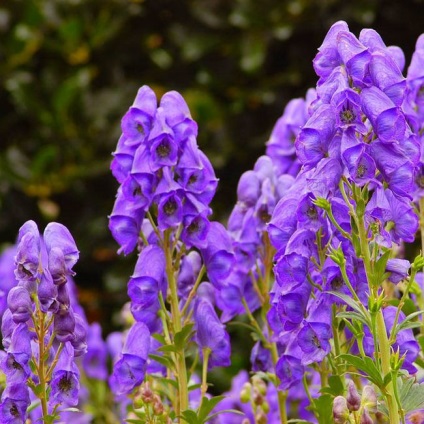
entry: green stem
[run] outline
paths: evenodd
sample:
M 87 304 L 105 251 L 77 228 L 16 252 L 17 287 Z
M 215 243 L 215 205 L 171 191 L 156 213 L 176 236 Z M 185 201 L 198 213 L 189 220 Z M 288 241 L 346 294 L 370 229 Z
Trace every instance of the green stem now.
M 188 307 L 193 299 L 197 291 L 198 286 L 199 286 L 204 274 L 206 270 L 205 265 L 202 265 L 195 283 L 189 294 L 185 303 L 181 311 L 181 316 L 184 316 L 187 311 Z
M 171 311 L 174 335 L 179 332 L 182 328 L 177 287 L 173 266 L 173 253 L 170 242 L 170 230 L 166 230 L 164 236 L 164 247 L 166 262 L 166 271 L 170 293 L 170 299 Z M 179 415 L 188 408 L 188 389 L 187 374 L 185 358 L 185 352 L 184 347 L 182 347 L 176 354 L 176 366 L 178 381 L 178 401 L 175 410 L 178 417 Z M 183 423 L 182 419 L 180 419 L 180 423 Z
M 39 330 L 38 339 L 39 348 L 38 369 L 38 373 L 40 390 L 40 394 L 39 398 L 41 402 L 42 410 L 43 422 L 45 419 L 48 415 L 47 396 L 47 385 L 45 363 L 46 362 L 45 357 L 45 331 L 46 333 L 45 324 L 45 317 L 43 312 L 39 309 L 37 310 L 38 326 Z
M 419 220 L 420 224 L 421 242 L 421 255 L 424 255 L 424 197 L 419 198 Z M 421 294 L 418 297 L 419 310 L 423 310 L 424 308 L 424 290 L 421 290 Z M 424 334 L 424 317 L 421 322 L 422 322 L 422 324 L 420 328 L 420 332 L 423 336 Z M 423 271 L 424 273 L 424 268 Z
M 391 372 L 390 359 L 391 351 L 382 309 L 380 308 L 376 313 L 376 324 L 377 334 L 375 334 L 378 344 L 375 345 L 375 349 L 379 348 L 381 363 L 381 370 L 384 376 Z M 372 280 L 372 275 L 373 275 L 368 242 L 363 216 L 358 216 L 357 220 L 361 251 L 367 278 L 370 296 L 377 297 L 377 288 Z M 387 392 L 386 396 L 387 405 L 389 413 L 389 422 L 392 424 L 399 424 L 399 411 L 395 396 L 393 384 L 390 382 L 386 387 Z
M 201 392 L 201 397 L 202 399 L 206 396 L 208 386 L 207 385 L 207 380 L 208 362 L 211 351 L 211 349 L 207 347 L 206 347 L 202 349 L 203 355 L 202 375 Z

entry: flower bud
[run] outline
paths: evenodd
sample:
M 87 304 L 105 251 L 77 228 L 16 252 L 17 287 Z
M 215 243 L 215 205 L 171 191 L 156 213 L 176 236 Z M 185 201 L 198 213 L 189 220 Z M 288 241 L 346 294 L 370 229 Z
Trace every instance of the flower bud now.
M 360 424 L 372 424 L 374 423 L 372 419 L 368 413 L 366 409 L 364 409 L 360 419 Z
M 267 424 L 268 421 L 267 418 L 266 414 L 261 410 L 259 410 L 255 417 L 255 422 L 258 424 Z
M 152 391 L 148 385 L 145 385 L 141 387 L 140 391 L 142 400 L 145 402 L 143 403 L 150 403 L 154 400 L 154 396 Z
M 162 402 L 161 402 L 160 398 L 154 402 L 153 407 L 154 414 L 160 416 L 158 415 L 162 415 L 164 411 L 164 407 Z
M 371 411 L 375 410 L 375 409 L 377 405 L 377 397 L 375 391 L 373 387 L 369 385 L 366 385 L 363 389 L 361 400 L 361 403 L 363 407 Z
M 347 400 L 342 396 L 338 396 L 334 399 L 333 404 L 333 415 L 334 423 L 337 424 L 345 424 L 349 416 L 349 412 L 347 404 Z
M 32 303 L 29 292 L 23 287 L 19 286 L 14 286 L 9 292 L 7 299 L 7 303 L 9 308 L 12 313 L 13 321 L 18 324 L 19 323 L 26 322 L 30 317 L 32 310 Z
M 356 411 L 360 410 L 361 398 L 357 390 L 353 381 L 349 379 L 347 388 L 348 390 L 347 397 L 346 397 L 348 409 L 351 411 Z
M 267 386 L 265 382 L 259 377 L 256 375 L 255 374 L 252 378 L 252 383 L 253 385 L 261 395 L 265 396 L 267 391 Z
M 264 399 L 263 397 L 256 388 L 257 387 L 254 387 L 253 392 L 253 400 L 254 404 L 259 405 L 257 406 L 262 405 L 263 401 L 264 403 Z
M 262 410 L 266 413 L 268 413 L 270 411 L 270 407 L 268 402 L 266 401 L 264 401 L 261 406 Z
M 250 401 L 251 397 L 251 391 L 252 387 L 250 383 L 246 382 L 243 386 L 241 391 L 240 394 L 240 399 L 242 403 L 247 403 Z

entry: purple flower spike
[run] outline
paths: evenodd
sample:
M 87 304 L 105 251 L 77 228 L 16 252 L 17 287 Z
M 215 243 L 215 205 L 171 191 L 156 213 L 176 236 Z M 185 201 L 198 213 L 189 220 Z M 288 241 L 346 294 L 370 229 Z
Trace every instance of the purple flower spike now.
M 131 328 L 128 333 L 127 338 L 120 357 L 114 366 L 112 378 L 116 384 L 117 395 L 129 393 L 144 380 L 147 359 L 150 347 L 150 333 L 146 325 L 140 322 L 136 322 Z
M 48 267 L 52 277 L 54 285 L 64 285 L 67 281 L 67 275 L 66 277 L 67 271 L 66 267 L 65 258 L 62 250 L 58 247 L 54 247 L 49 251 L 48 263 Z M 71 271 L 73 276 L 75 273 Z
M 30 318 L 32 311 L 32 301 L 29 293 L 25 287 L 19 286 L 14 286 L 9 292 L 7 299 L 7 303 L 10 310 L 12 312 L 13 320 L 16 324 L 26 322 Z
M 181 239 L 186 245 L 188 247 L 194 246 L 200 249 L 207 247 L 207 236 L 209 231 L 210 225 L 210 221 L 206 218 L 205 213 L 194 216 L 186 216 L 183 221 L 184 227 L 183 231 L 181 235 Z

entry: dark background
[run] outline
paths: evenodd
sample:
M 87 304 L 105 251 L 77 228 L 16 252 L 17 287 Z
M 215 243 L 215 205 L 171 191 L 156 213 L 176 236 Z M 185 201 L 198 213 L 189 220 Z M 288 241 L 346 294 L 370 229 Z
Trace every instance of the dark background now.
M 224 222 L 236 199 L 236 184 L 241 173 L 251 168 L 257 157 L 263 153 L 273 125 L 290 99 L 304 95 L 307 89 L 316 83 L 312 60 L 328 29 L 336 20 L 345 19 L 355 34 L 365 27 L 372 27 L 380 33 L 387 45 L 395 44 L 403 47 L 408 65 L 417 38 L 424 30 L 424 2 L 416 0 L 393 1 L 279 0 L 155 0 L 137 1 L 115 0 L 17 0 L 0 2 L 0 242 L 13 243 L 20 226 L 28 219 L 34 219 L 42 229 L 51 220 L 62 222 L 70 229 L 81 252 L 81 258 L 76 268 L 80 297 L 90 320 L 101 321 L 106 333 L 120 324 L 113 317 L 126 300 L 126 284 L 136 260 L 135 254 L 125 259 L 116 257 L 117 245 L 109 233 L 107 216 L 111 211 L 118 185 L 109 172 L 110 159 L 120 133 L 120 119 L 131 104 L 138 88 L 145 84 L 150 85 L 159 96 L 174 88 L 183 94 L 199 127 L 198 143 L 210 158 L 220 179 L 219 189 L 213 202 L 214 218 Z

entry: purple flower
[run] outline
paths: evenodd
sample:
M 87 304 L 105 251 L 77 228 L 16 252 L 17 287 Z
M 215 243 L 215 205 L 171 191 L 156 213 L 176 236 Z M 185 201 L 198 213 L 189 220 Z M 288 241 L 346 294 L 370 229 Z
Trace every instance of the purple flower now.
M 147 359 L 150 347 L 150 333 L 147 327 L 144 323 L 138 322 L 133 325 L 129 331 L 120 356 L 116 363 L 114 364 L 112 378 L 116 388 L 117 394 L 129 393 L 144 380 Z
M 208 364 L 209 369 L 219 366 L 229 366 L 231 362 L 230 359 L 231 350 L 229 336 L 224 327 L 217 316 L 213 306 L 209 301 L 201 299 L 197 301 L 195 308 L 194 316 L 196 332 L 196 341 L 200 349 L 201 350 L 206 348 L 210 348 L 210 354 Z
M 128 144 L 138 144 L 146 140 L 150 132 L 153 118 L 156 112 L 157 102 L 154 92 L 147 86 L 142 86 L 139 90 L 132 106 L 123 118 L 121 124 L 123 133 L 128 138 Z
M 165 276 L 165 256 L 163 251 L 159 246 L 151 245 L 143 249 L 140 254 L 137 261 L 134 273 L 131 278 L 128 284 L 128 294 L 133 304 L 143 308 L 149 307 L 158 299 L 159 293 L 162 287 Z
M 331 348 L 329 341 L 332 335 L 331 328 L 328 324 L 320 322 L 309 322 L 305 321 L 303 327 L 299 332 L 297 342 L 303 353 L 301 360 L 303 365 L 308 365 L 314 362 L 321 362 L 329 352 Z
M 412 266 L 408 260 L 394 258 L 388 260 L 386 266 L 386 271 L 391 273 L 389 277 L 389 280 L 396 284 L 407 277 L 409 269 Z
M 9 292 L 7 298 L 7 303 L 9 308 L 11 312 L 15 323 L 23 323 L 27 321 L 30 317 L 32 313 L 33 307 L 31 298 L 29 293 L 27 289 L 21 286 L 14 286 Z
M 232 249 L 232 243 L 228 234 L 223 225 L 217 222 L 211 222 L 207 238 L 207 244 L 205 248 L 201 249 L 201 251 L 210 281 L 217 287 L 221 286 L 221 281 L 229 275 L 234 262 L 234 257 Z
M 85 373 L 88 377 L 100 380 L 106 380 L 108 375 L 106 363 L 107 357 L 107 351 L 106 344 L 103 340 L 101 334 L 101 326 L 97 323 L 92 323 L 88 330 L 87 341 L 88 347 L 87 354 L 83 358 L 83 365 Z
M 49 404 L 53 406 L 53 405 L 65 403 L 67 405 L 76 406 L 78 403 L 78 394 L 80 385 L 79 382 L 79 372 L 77 367 L 74 362 L 74 355 L 73 348 L 70 344 L 66 343 L 63 348 L 62 352 L 60 354 L 58 362 L 53 372 L 51 383 L 50 382 L 51 390 Z
M 26 411 L 30 403 L 29 390 L 27 385 L 19 383 L 21 384 L 8 384 L 1 396 L 0 411 L 0 422 L 4 424 L 22 424 L 25 422 L 27 415 Z
M 287 390 L 302 379 L 304 374 L 304 368 L 299 358 L 289 355 L 285 354 L 281 356 L 276 365 L 276 374 L 280 381 L 279 389 L 283 390 Z

